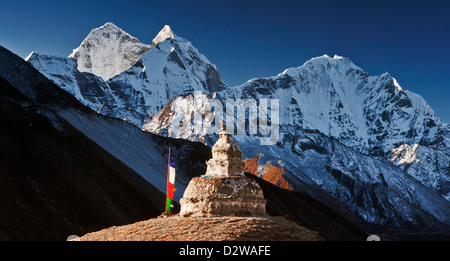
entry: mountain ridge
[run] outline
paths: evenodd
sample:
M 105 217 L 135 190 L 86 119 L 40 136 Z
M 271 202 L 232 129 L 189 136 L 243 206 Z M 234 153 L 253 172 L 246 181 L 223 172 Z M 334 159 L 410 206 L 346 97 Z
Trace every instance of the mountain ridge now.
M 301 66 L 287 69 L 275 76 L 252 79 L 239 86 L 230 87 L 222 82 L 215 66 L 188 41 L 177 36 L 165 38 L 144 54 L 132 67 L 108 81 L 98 80 L 97 76 L 79 72 L 68 64 L 68 60 L 44 59 L 32 55 L 28 61 L 45 75 L 73 94 L 81 93 L 81 101 L 100 113 L 128 121 L 144 130 L 160 135 L 197 141 L 212 144 L 215 135 L 200 134 L 193 123 L 192 110 L 202 106 L 188 106 L 194 100 L 191 93 L 202 92 L 203 101 L 215 97 L 224 103 L 225 99 L 280 99 L 280 141 L 271 151 L 255 143 L 257 137 L 244 136 L 235 138 L 250 159 L 262 152 L 260 166 L 284 167 L 283 177 L 319 186 L 329 183 L 328 192 L 337 197 L 341 196 L 338 187 L 353 197 L 348 206 L 368 220 L 387 220 L 380 214 L 369 211 L 371 207 L 380 207 L 377 200 L 390 204 L 391 214 L 401 218 L 392 221 L 394 225 L 400 225 L 410 219 L 415 207 L 427 220 L 430 210 L 442 223 L 447 221 L 439 209 L 424 210 L 426 200 L 438 201 L 440 206 L 446 206 L 439 197 L 450 199 L 450 152 L 450 127 L 438 117 L 421 96 L 403 89 L 389 73 L 371 76 L 353 63 L 350 59 L 336 55 L 332 58 L 327 55 L 312 58 Z M 380 189 L 386 193 L 391 190 L 382 182 L 390 175 L 403 177 L 405 171 L 409 175 L 396 193 L 402 190 L 408 190 L 407 185 L 413 179 L 439 194 L 435 196 L 426 189 L 420 189 L 422 196 L 400 195 L 400 199 L 412 212 L 398 214 L 388 198 L 378 198 L 374 190 Z M 368 178 L 359 185 L 370 182 L 375 176 L 381 187 L 362 191 L 354 191 L 361 177 Z M 170 130 L 176 120 L 185 117 L 184 133 L 175 133 Z M 388 173 L 376 174 L 376 168 L 367 169 L 362 162 L 385 169 Z M 338 159 L 343 155 L 347 155 L 351 164 L 344 166 Z M 97 92 L 83 90 L 87 84 Z M 86 80 L 80 84 L 73 80 L 81 77 Z M 416 160 L 411 161 L 411 153 L 417 153 Z M 416 149 L 407 151 L 405 144 Z M 53 67 L 47 65 L 52 63 L 60 63 Z M 336 154 L 337 147 L 341 151 L 341 155 Z M 316 129 L 320 134 L 312 134 Z M 317 157 L 317 161 L 307 157 Z M 296 156 L 284 154 L 288 152 Z M 157 121 L 164 118 L 164 122 Z
M 163 137 L 143 132 L 131 124 L 108 116 L 103 116 L 88 108 L 46 78 L 29 64 L 4 48 L 0 48 L 0 97 L 1 101 L 0 112 L 6 124 L 1 125 L 0 131 L 5 138 L 0 145 L 5 149 L 0 150 L 4 168 L 0 176 L 3 196 L 1 202 L 5 215 L 0 216 L 1 221 L 0 232 L 1 239 L 32 240 L 65 240 L 69 235 L 86 233 L 104 228 L 147 219 L 163 212 L 166 174 L 161 165 L 167 163 L 168 147 L 172 146 L 172 158 L 178 173 L 175 193 L 178 197 L 191 178 L 204 174 L 206 167 L 205 161 L 211 157 L 211 149 L 201 143 Z M 269 212 L 274 215 L 288 215 L 313 230 L 319 231 L 330 240 L 364 240 L 367 234 L 352 222 L 359 219 L 349 212 L 337 213 L 307 195 L 288 194 L 273 185 L 260 181 L 271 205 Z M 281 196 L 290 198 L 288 210 L 278 203 L 282 201 Z M 16 211 L 18 206 L 22 208 L 21 213 Z M 13 80 L 11 85 L 5 78 Z
M 139 60 L 131 66 L 112 78 L 105 81 L 101 76 L 87 72 L 80 72 L 78 68 L 79 64 L 78 59 L 69 57 L 65 58 L 39 54 L 38 52 L 34 52 L 27 57 L 27 61 L 59 86 L 73 95 L 84 104 L 103 114 L 126 120 L 139 127 L 155 113 L 162 109 L 172 97 L 189 93 L 195 91 L 204 91 L 208 92 L 223 89 L 225 85 L 220 79 L 215 66 L 188 41 L 177 36 L 173 38 L 167 38 L 139 56 Z M 164 27 L 162 31 L 168 28 Z

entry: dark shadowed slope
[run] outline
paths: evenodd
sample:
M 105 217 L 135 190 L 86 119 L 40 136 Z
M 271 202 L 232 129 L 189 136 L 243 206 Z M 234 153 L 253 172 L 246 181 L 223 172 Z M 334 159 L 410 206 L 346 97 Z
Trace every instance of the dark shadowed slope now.
M 18 69 L 26 63 L 17 56 L 17 61 L 10 59 L 2 60 L 0 69 L 5 70 L 7 62 L 11 62 L 8 75 L 11 82 L 0 77 L 0 225 L 0 240 L 64 240 L 71 234 L 82 234 L 115 225 L 127 224 L 157 216 L 164 210 L 164 195 L 132 170 L 112 156 L 56 114 L 47 106 L 40 105 L 21 94 L 22 91 L 45 104 L 57 104 L 61 106 L 77 101 L 63 94 L 59 101 L 53 92 L 57 86 L 47 85 L 42 76 L 32 74 L 33 79 L 27 79 L 27 75 L 21 75 Z M 2 48 L 0 57 L 15 57 Z M 25 88 L 27 83 L 33 86 L 29 92 Z
M 18 90 L 29 99 L 36 103 L 48 105 L 55 107 L 65 107 L 70 106 L 78 109 L 87 110 L 87 108 L 80 103 L 73 96 L 57 87 L 53 82 L 48 79 L 18 56 L 1 46 L 0 47 L 0 76 L 13 87 Z

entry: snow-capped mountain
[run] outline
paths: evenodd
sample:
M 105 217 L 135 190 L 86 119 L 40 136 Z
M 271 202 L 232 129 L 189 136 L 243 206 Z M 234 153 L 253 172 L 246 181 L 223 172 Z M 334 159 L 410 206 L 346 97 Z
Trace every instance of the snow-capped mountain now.
M 256 173 L 262 176 L 266 169 L 276 167 L 281 169 L 282 176 L 294 190 L 305 192 L 319 199 L 320 195 L 314 193 L 318 190 L 324 190 L 330 194 L 351 210 L 369 222 L 392 226 L 425 226 L 449 221 L 450 213 L 450 203 L 426 186 L 428 181 L 433 178 L 440 181 L 445 188 L 445 181 L 440 173 L 429 175 L 422 180 L 418 180 L 393 164 L 358 151 L 345 145 L 336 139 L 323 134 L 317 130 L 308 130 L 292 124 L 280 124 L 280 140 L 275 146 L 260 146 L 259 135 L 237 134 L 233 136 L 243 151 L 243 158 L 253 158 L 258 155 Z M 192 140 L 199 140 L 211 146 L 218 139 L 216 134 L 208 135 L 193 118 L 195 112 L 210 107 L 208 94 L 178 97 L 170 102 L 162 111 L 154 116 L 151 122 L 143 126 L 143 130 L 165 136 L 169 136 Z M 209 119 L 205 118 L 204 125 L 209 126 Z M 178 125 L 183 128 L 173 128 Z
M 300 67 L 288 69 L 274 77 L 253 79 L 238 87 L 228 88 L 220 95 L 224 97 L 251 98 L 257 99 L 268 98 L 280 100 L 280 123 L 294 125 L 307 129 L 316 129 L 325 134 L 336 138 L 345 144 L 372 155 L 382 155 L 398 145 L 418 143 L 425 146 L 434 145 L 442 149 L 450 147 L 449 126 L 440 119 L 419 95 L 403 90 L 394 78 L 387 73 L 381 75 L 371 76 L 355 65 L 347 58 L 338 56 L 330 57 L 326 55 L 309 60 Z
M 251 80 L 240 86 L 226 89 L 218 96 L 248 99 L 248 98 L 259 99 L 268 98 L 280 100 L 280 124 L 298 126 L 304 129 L 317 130 L 330 137 L 334 137 L 344 144 L 357 150 L 388 162 L 393 162 L 423 183 L 448 199 L 450 190 L 450 126 L 439 118 L 421 96 L 412 92 L 403 90 L 396 80 L 387 73 L 371 76 L 355 65 L 347 58 L 338 56 L 330 57 L 326 55 L 309 60 L 300 67 L 288 69 L 276 76 Z M 414 147 L 414 161 L 408 153 L 398 153 L 406 147 Z
M 108 23 L 103 26 L 92 30 L 79 48 L 75 49 L 73 54 L 66 58 L 44 55 L 34 52 L 25 59 L 52 81 L 73 95 L 85 105 L 102 114 L 126 120 L 140 127 L 152 114 L 160 111 L 169 101 L 173 97 L 190 93 L 194 91 L 212 92 L 221 90 L 226 86 L 221 80 L 215 66 L 188 41 L 175 35 L 169 26 L 165 26 L 150 45 L 141 44 L 138 40 L 112 24 Z M 109 80 L 105 73 L 114 76 Z
M 174 34 L 169 26 L 165 26 L 152 42 L 149 49 L 128 69 L 105 81 L 102 76 L 93 72 L 81 72 L 78 68 L 81 58 L 61 58 L 33 53 L 26 60 L 59 86 L 72 94 L 83 103 L 99 113 L 126 120 L 146 131 L 169 137 L 198 140 L 212 146 L 216 136 L 200 131 L 195 111 L 207 107 L 211 97 L 217 98 L 225 105 L 225 99 L 279 99 L 280 137 L 278 144 L 271 146 L 261 146 L 259 142 L 260 135 L 236 135 L 236 140 L 247 158 L 253 158 L 260 153 L 259 161 L 261 169 L 269 165 L 284 168 L 284 175 L 294 188 L 309 186 L 325 190 L 367 221 L 395 226 L 448 223 L 450 203 L 440 196 L 450 199 L 450 126 L 441 121 L 420 95 L 404 90 L 393 77 L 387 73 L 371 76 L 346 58 L 338 56 L 330 57 L 326 55 L 312 59 L 297 68 L 290 68 L 275 76 L 250 80 L 241 86 L 227 87 L 221 80 L 215 66 L 188 41 Z M 202 111 L 200 122 L 210 118 L 216 112 Z M 181 120 L 183 128 L 173 130 L 173 124 Z M 202 92 L 203 95 L 192 96 L 193 92 Z M 99 39 L 106 36 L 98 33 Z M 91 62 L 100 66 L 102 62 Z

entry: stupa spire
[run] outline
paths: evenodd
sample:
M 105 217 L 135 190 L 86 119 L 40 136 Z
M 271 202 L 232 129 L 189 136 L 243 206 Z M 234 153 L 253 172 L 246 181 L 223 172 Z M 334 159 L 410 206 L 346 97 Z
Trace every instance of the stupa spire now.
M 220 137 L 212 149 L 212 154 L 213 158 L 206 162 L 207 166 L 207 170 L 205 176 L 219 177 L 240 176 L 244 176 L 244 164 L 241 158 L 242 154 L 241 150 L 239 146 L 234 140 L 231 135 L 226 132 L 225 127 L 222 120 L 221 125 Z

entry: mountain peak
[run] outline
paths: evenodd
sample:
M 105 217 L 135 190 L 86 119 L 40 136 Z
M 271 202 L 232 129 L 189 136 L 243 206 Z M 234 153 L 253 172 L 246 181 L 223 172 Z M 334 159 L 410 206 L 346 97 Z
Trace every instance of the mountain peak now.
M 363 71 L 363 70 L 354 64 L 349 58 L 337 55 L 334 55 L 333 58 L 329 56 L 325 53 L 324 55 L 312 58 L 303 64 L 302 66 L 289 68 L 283 71 L 282 73 L 278 74 L 278 76 L 285 75 L 287 75 L 294 76 L 299 74 L 301 70 L 307 67 L 315 68 L 316 66 L 321 65 L 327 67 L 331 65 L 333 67 L 342 69 L 342 67 L 347 68 L 347 67 L 353 69 Z
M 313 66 L 321 64 L 322 65 L 326 65 L 326 66 L 330 65 L 336 68 L 342 68 L 340 69 L 346 68 L 358 70 L 363 71 L 363 70 L 354 64 L 349 58 L 337 55 L 334 55 L 333 58 L 329 56 L 326 54 L 323 55 L 318 57 L 315 57 L 311 59 L 304 63 L 301 67 L 306 66 Z
M 35 51 L 33 51 L 23 60 L 27 61 L 33 58 L 34 57 L 35 57 L 39 54 Z
M 165 25 L 163 28 L 153 40 L 152 43 L 152 47 L 156 46 L 158 43 L 163 41 L 167 39 L 168 38 L 175 38 L 176 35 L 173 32 L 169 25 Z
M 89 35 L 93 36 L 92 35 L 99 32 L 110 31 L 118 32 L 119 31 L 127 33 L 112 22 L 106 22 L 105 24 L 99 27 L 92 29 Z
M 104 25 L 99 28 L 99 29 L 102 28 L 109 28 L 122 30 L 120 28 L 113 23 L 111 22 L 106 22 Z
M 82 43 L 82 44 L 90 39 L 94 39 L 93 38 L 105 41 L 109 40 L 114 36 L 121 34 L 126 35 L 132 37 L 132 36 L 111 22 L 108 22 L 103 25 L 99 27 L 92 29 Z M 79 49 L 80 49 L 81 45 L 76 49 L 74 49 L 72 54 L 68 57 L 73 57 L 75 52 Z
M 68 56 L 77 59 L 77 67 L 80 72 L 89 72 L 101 77 L 106 81 L 128 69 L 139 59 L 141 54 L 152 48 L 148 45 L 142 44 L 139 40 L 110 22 L 106 22 L 103 26 L 93 29 L 84 40 L 78 48 L 74 49 L 72 54 Z

